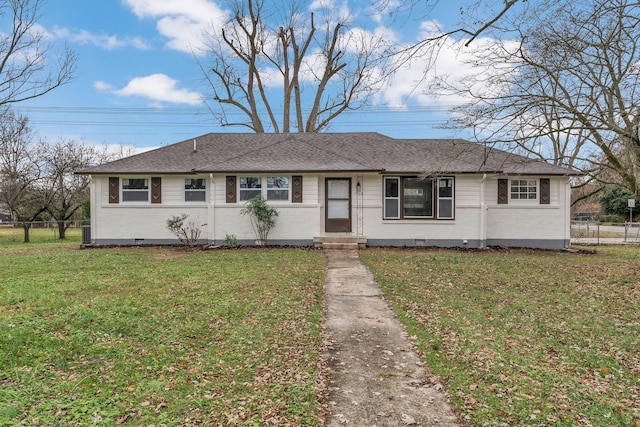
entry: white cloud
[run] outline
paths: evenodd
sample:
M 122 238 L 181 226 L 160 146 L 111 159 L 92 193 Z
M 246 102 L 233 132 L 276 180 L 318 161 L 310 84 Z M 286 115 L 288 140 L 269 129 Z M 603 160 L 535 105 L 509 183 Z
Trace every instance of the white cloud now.
M 461 93 L 438 86 L 437 90 L 433 89 L 438 83 L 445 80 L 454 84 L 464 81 L 473 82 L 474 91 L 495 95 L 497 91 L 504 89 L 489 86 L 490 75 L 500 68 L 493 64 L 489 68 L 485 59 L 496 45 L 496 41 L 488 38 L 480 38 L 475 40 L 471 47 L 465 47 L 466 40 L 454 40 L 451 36 L 441 40 L 439 44 L 432 44 L 433 51 L 423 56 L 415 56 L 403 67 L 395 73 L 378 97 L 378 102 L 385 104 L 393 108 L 403 108 L 408 104 L 430 105 L 437 104 L 443 104 L 449 107 L 461 104 L 469 100 Z M 422 39 L 430 37 L 440 33 L 440 26 L 438 22 L 426 22 L 421 25 L 421 31 L 419 35 Z M 507 41 L 505 45 L 508 49 L 515 44 Z
M 74 43 L 83 44 L 91 44 L 106 50 L 113 50 L 128 47 L 132 47 L 141 50 L 147 50 L 151 48 L 141 37 L 120 37 L 113 35 L 102 34 L 100 35 L 94 34 L 85 30 L 74 32 L 66 28 L 58 27 L 54 27 L 53 31 L 49 34 L 58 39 L 63 39 Z
M 111 85 L 105 82 L 101 81 L 97 81 L 93 83 L 94 88 L 95 88 L 100 91 L 110 91 L 114 88 Z
M 199 52 L 203 45 L 203 33 L 210 32 L 212 28 L 220 28 L 226 20 L 226 13 L 215 2 L 208 0 L 123 0 L 124 4 L 130 8 L 136 16 L 142 19 L 153 19 L 157 21 L 156 27 L 159 33 L 168 39 L 167 46 L 172 49 L 190 53 Z
M 101 91 L 107 91 L 122 97 L 143 97 L 155 102 L 164 102 L 182 104 L 196 105 L 201 103 L 202 94 L 178 87 L 178 81 L 164 74 L 153 74 L 148 76 L 133 78 L 123 89 L 115 89 L 110 85 L 104 82 L 98 81 L 94 83 L 94 87 Z
M 341 0 L 314 0 L 309 6 L 309 10 L 312 12 L 317 12 L 322 11 L 329 12 L 328 15 L 331 19 L 345 23 L 351 23 L 354 19 L 353 13 L 349 6 L 347 1 Z

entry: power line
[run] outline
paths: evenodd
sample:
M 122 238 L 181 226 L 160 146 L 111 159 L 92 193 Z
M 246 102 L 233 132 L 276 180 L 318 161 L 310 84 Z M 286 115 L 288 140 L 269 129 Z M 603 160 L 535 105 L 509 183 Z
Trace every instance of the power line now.
M 45 126 L 49 128 L 77 128 L 76 131 L 87 132 L 91 127 L 97 133 L 110 136 L 127 135 L 155 135 L 165 133 L 168 128 L 203 129 L 210 131 L 220 131 L 220 126 L 211 112 L 202 107 L 168 108 L 163 109 L 138 107 L 34 106 L 27 105 L 16 108 L 19 112 L 28 116 L 32 126 Z M 450 117 L 451 111 L 455 104 L 449 103 L 441 103 L 431 105 L 411 106 L 401 109 L 394 109 L 384 106 L 372 106 L 357 110 L 345 111 L 332 122 L 331 130 L 338 131 L 347 129 L 367 128 L 379 131 L 389 131 L 409 129 L 417 130 L 443 126 Z M 243 121 L 245 117 L 237 111 L 225 114 L 230 122 Z M 174 131 L 168 132 L 173 135 L 191 135 L 189 131 Z M 158 132 L 143 131 L 142 128 L 158 129 Z

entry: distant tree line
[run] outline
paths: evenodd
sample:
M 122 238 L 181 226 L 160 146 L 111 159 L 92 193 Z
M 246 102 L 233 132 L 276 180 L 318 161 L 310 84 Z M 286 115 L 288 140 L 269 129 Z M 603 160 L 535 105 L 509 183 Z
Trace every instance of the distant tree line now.
M 122 155 L 110 153 L 106 147 L 95 146 L 71 140 L 61 140 L 54 142 L 34 140 L 27 118 L 6 109 L 0 116 L 0 210 L 9 211 L 14 222 L 18 223 L 24 228 L 24 243 L 29 242 L 29 230 L 33 222 L 46 219 L 52 219 L 57 223 L 60 239 L 64 239 L 71 220 L 79 213 L 88 200 L 90 177 L 83 175 L 76 175 L 75 171 L 120 157 Z

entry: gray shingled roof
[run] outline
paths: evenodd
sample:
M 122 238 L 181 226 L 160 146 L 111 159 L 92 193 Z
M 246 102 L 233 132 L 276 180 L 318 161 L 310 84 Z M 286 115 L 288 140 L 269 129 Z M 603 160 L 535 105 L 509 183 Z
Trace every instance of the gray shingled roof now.
M 553 175 L 577 175 L 577 172 L 520 156 L 459 139 L 395 139 L 376 133 L 304 133 L 274 134 L 210 133 L 195 138 L 80 171 L 81 174 L 159 174 L 280 172 L 347 172 L 436 173 L 472 173 L 485 172 L 511 174 Z M 194 139 L 198 148 L 194 152 Z

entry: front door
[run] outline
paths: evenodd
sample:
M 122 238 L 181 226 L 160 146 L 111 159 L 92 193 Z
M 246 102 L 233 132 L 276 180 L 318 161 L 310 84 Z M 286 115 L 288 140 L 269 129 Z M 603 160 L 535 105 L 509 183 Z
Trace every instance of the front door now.
M 325 232 L 351 232 L 351 178 L 327 178 L 325 191 L 326 197 Z

